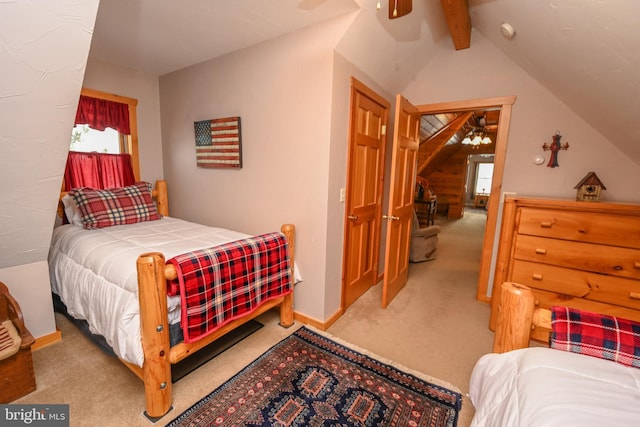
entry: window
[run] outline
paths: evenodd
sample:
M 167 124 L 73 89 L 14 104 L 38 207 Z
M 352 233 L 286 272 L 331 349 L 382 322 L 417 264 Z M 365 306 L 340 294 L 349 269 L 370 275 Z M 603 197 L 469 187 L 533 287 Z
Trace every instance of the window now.
M 478 163 L 476 169 L 476 177 L 475 194 L 490 194 L 492 181 L 494 163 Z
M 137 181 L 139 178 L 139 161 L 138 154 L 137 117 L 136 111 L 137 103 L 136 99 L 111 94 L 90 89 L 83 88 L 81 92 L 82 96 L 103 100 L 116 102 L 128 105 L 129 134 L 124 134 L 107 126 L 104 131 L 93 129 L 86 124 L 77 124 L 73 129 L 70 142 L 70 150 L 84 152 L 95 152 L 116 154 L 121 153 L 127 153 L 131 155 L 131 160 L 135 178 Z
M 85 124 L 78 124 L 73 128 L 70 147 L 71 151 L 86 152 L 93 152 L 117 154 L 126 152 L 126 144 L 122 143 L 127 140 L 127 135 L 121 134 L 117 131 L 111 128 L 107 128 L 103 131 L 96 130 L 91 128 Z

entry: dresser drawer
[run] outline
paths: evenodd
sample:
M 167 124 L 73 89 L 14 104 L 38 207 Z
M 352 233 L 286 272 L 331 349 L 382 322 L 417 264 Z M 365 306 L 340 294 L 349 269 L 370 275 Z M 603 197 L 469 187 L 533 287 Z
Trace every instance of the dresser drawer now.
M 562 294 L 569 296 L 607 303 L 640 310 L 640 281 L 636 280 L 611 276 L 596 274 L 580 270 L 576 270 L 544 264 L 525 261 L 515 260 L 513 264 L 512 281 L 526 285 L 532 288 Z
M 640 220 L 637 216 L 613 215 L 530 208 L 521 208 L 517 233 L 584 242 L 636 248 L 640 249 Z
M 513 258 L 517 259 L 577 269 L 621 277 L 640 279 L 640 250 L 610 246 L 606 247 L 593 244 L 538 237 L 526 235 L 516 235 Z

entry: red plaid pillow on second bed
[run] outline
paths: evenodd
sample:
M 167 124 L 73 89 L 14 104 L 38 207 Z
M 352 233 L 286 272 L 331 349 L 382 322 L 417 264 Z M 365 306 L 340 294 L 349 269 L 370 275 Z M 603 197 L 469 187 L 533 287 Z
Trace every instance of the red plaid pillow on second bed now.
M 640 367 L 640 323 L 625 319 L 566 307 L 555 306 L 550 308 L 552 316 L 552 328 L 550 338 L 550 347 L 556 349 L 588 355 L 616 362 L 627 366 Z

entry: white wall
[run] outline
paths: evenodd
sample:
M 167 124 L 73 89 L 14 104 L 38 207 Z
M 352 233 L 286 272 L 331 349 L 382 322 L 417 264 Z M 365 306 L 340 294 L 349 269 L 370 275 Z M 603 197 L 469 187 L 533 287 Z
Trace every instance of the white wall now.
M 596 131 L 550 92 L 514 63 L 478 32 L 472 30 L 471 48 L 456 52 L 451 45 L 444 41 L 439 44 L 437 52 L 429 63 L 405 89 L 404 94 L 413 104 L 419 104 L 513 95 L 517 96 L 512 113 L 502 186 L 502 193 L 514 193 L 524 196 L 557 197 L 574 199 L 576 192 L 574 186 L 590 171 L 595 171 L 607 188 L 601 196 L 603 200 L 640 203 L 640 190 L 633 185 L 640 177 L 640 167 L 619 151 L 614 144 Z M 541 148 L 544 143 L 550 143 L 556 131 L 560 131 L 563 136 L 562 141 L 570 143 L 569 150 L 559 152 L 559 167 L 551 168 L 546 166 L 550 154 Z M 500 229 L 501 205 L 499 215 L 492 257 L 496 257 Z M 542 165 L 534 165 L 533 160 L 536 155 L 544 155 L 546 162 Z M 489 296 L 492 289 L 493 271 L 492 267 L 487 288 Z
M 163 178 L 162 162 L 163 164 L 160 117 L 159 84 L 158 77 L 142 73 L 135 70 L 126 68 L 93 58 L 89 58 L 83 84 L 83 87 L 136 99 L 138 100 L 137 111 L 140 167 L 141 179 L 150 182 Z
M 277 230 L 284 223 L 293 223 L 297 226 L 296 259 L 305 280 L 296 286 L 295 309 L 315 319 L 324 320 L 328 173 L 331 124 L 332 69 L 333 47 L 351 20 L 348 16 L 297 32 L 290 35 L 173 73 L 160 78 L 160 93 L 165 177 L 168 181 L 170 210 L 172 215 L 193 221 L 255 234 Z M 238 170 L 196 168 L 193 122 L 229 116 L 241 116 L 243 168 Z
M 413 1 L 413 12 L 398 19 L 388 20 L 388 2 L 382 1 L 382 9 L 377 11 L 373 0 L 357 0 L 362 9 L 336 48 L 337 52 L 365 73 L 382 88 L 393 95 L 402 92 L 409 82 L 413 81 L 419 72 L 431 59 L 435 51 L 435 44 L 443 39 L 451 44 L 449 34 L 440 4 L 436 1 Z
M 628 180 L 638 170 L 607 141 L 478 34 L 473 32 L 472 49 L 456 52 L 445 28 L 414 22 L 421 31 L 402 33 L 411 16 L 392 23 L 368 8 L 355 15 L 336 22 L 352 21 L 330 56 L 336 29 L 344 28 L 335 23 L 304 31 L 171 74 L 160 78 L 165 175 L 168 179 L 172 214 L 192 220 L 254 233 L 271 230 L 282 222 L 285 212 L 298 227 L 298 258 L 305 281 L 297 286 L 295 310 L 323 322 L 340 308 L 344 204 L 339 202 L 339 190 L 346 185 L 346 163 L 348 132 L 349 81 L 352 74 L 393 102 L 397 90 L 415 104 L 517 94 L 518 98 L 513 113 L 504 189 L 521 193 L 573 197 L 573 185 L 593 167 L 587 162 L 604 158 L 583 146 L 560 153 L 560 169 L 534 167 L 532 160 L 557 129 L 579 140 L 590 138 L 596 146 L 609 145 L 604 163 L 613 162 L 618 167 L 595 169 L 605 183 Z M 229 116 L 242 116 L 244 168 L 239 171 L 197 169 L 195 165 L 193 121 Z M 628 199 L 634 197 L 620 185 L 609 194 L 609 198 Z M 287 193 L 272 193 L 271 180 L 287 184 Z M 289 179 L 283 169 L 288 165 L 294 169 L 294 179 Z M 559 174 L 570 185 L 563 189 L 556 179 Z
M 640 179 L 640 167 L 619 151 L 611 141 L 596 131 L 562 102 L 507 57 L 479 33 L 473 30 L 470 49 L 455 51 L 449 43 L 443 42 L 438 45 L 438 50 L 429 63 L 405 89 L 404 94 L 413 104 L 419 104 L 501 96 L 516 95 L 517 99 L 513 107 L 502 190 L 522 195 L 575 198 L 574 186 L 590 171 L 594 171 L 607 187 L 602 196 L 602 200 L 640 202 L 640 189 L 634 185 Z M 559 152 L 559 168 L 546 167 L 550 152 L 543 152 L 542 144 L 552 142 L 552 136 L 558 129 L 563 136 L 561 142 L 569 142 L 569 150 Z M 546 162 L 540 166 L 533 164 L 535 155 L 544 155 Z
M 55 332 L 48 268 L 46 263 L 72 128 L 98 6 L 98 0 L 82 1 L 62 0 L 54 2 L 20 1 L 0 2 L 0 115 L 0 181 L 3 185 L 0 198 L 0 280 L 6 284 L 23 309 L 26 324 L 32 334 L 37 337 Z
M 387 155 L 385 173 L 388 177 L 391 157 L 391 147 L 393 131 L 393 111 L 394 97 L 383 89 L 365 73 L 337 52 L 334 56 L 332 101 L 331 138 L 329 173 L 327 228 L 327 239 L 325 294 L 325 320 L 333 315 L 340 309 L 341 303 L 344 232 L 345 202 L 340 202 L 340 188 L 346 188 L 346 179 L 349 135 L 350 101 L 351 77 L 354 77 L 388 101 L 391 105 L 389 113 L 389 125 L 387 129 Z M 386 212 L 388 200 L 388 188 L 383 191 L 383 212 Z M 382 222 L 381 247 L 384 248 L 384 238 L 386 231 L 386 222 Z M 384 259 L 380 259 L 380 267 Z M 385 251 L 381 250 L 382 257 Z

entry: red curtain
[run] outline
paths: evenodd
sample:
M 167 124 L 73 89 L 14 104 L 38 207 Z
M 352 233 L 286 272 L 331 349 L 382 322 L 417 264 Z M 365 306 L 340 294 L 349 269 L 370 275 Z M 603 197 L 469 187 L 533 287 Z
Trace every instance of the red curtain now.
M 131 156 L 126 154 L 87 153 L 70 151 L 68 157 L 64 176 L 65 190 L 68 191 L 74 188 L 85 187 L 89 187 L 97 189 L 103 189 L 127 186 L 135 183 L 135 179 L 131 162 Z
M 81 124 L 86 124 L 93 129 L 103 131 L 109 126 L 122 134 L 130 135 L 129 109 L 127 104 L 101 99 L 94 98 L 81 95 L 78 106 L 75 122 L 76 125 Z

